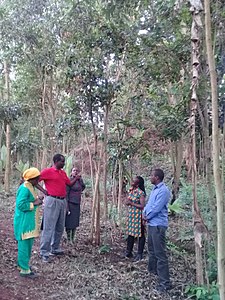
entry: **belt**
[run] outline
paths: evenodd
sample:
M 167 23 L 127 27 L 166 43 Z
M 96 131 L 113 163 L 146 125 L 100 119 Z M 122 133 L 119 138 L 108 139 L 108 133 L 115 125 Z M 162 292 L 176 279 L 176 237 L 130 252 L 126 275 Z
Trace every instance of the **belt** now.
M 57 196 L 49 195 L 51 197 L 62 200 L 66 198 L 65 197 L 61 197 Z

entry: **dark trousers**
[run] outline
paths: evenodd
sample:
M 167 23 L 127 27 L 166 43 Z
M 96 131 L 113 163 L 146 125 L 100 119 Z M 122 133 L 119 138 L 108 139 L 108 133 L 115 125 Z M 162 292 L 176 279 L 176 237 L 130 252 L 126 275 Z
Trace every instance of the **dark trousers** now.
M 139 237 L 138 246 L 138 254 L 143 254 L 143 252 L 145 244 L 145 229 L 143 225 L 141 227 L 141 237 Z M 130 235 L 128 235 L 127 244 L 127 253 L 130 254 L 132 253 L 134 244 L 135 237 Z
M 170 285 L 169 273 L 168 260 L 166 252 L 166 245 L 165 236 L 166 230 L 167 228 L 163 226 L 148 226 L 148 250 L 149 254 L 148 271 L 152 273 L 157 274 L 159 277 L 159 284 L 165 287 L 169 287 Z

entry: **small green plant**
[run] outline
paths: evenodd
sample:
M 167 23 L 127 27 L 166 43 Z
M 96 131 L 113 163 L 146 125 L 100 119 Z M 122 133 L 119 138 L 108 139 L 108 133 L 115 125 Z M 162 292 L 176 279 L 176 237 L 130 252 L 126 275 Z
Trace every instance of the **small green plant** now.
M 15 168 L 21 173 L 19 174 L 23 174 L 24 171 L 29 168 L 29 162 L 24 163 L 20 160 L 19 162 L 15 164 Z
M 73 156 L 71 155 L 72 156 L 67 156 L 65 160 L 65 172 L 66 172 L 68 176 L 70 176 L 72 167 L 73 165 Z
M 172 242 L 168 240 L 167 242 L 167 246 L 170 250 L 170 251 L 179 255 L 182 255 L 186 253 L 187 252 L 183 249 L 182 249 L 176 245 Z
M 110 246 L 107 244 L 106 245 L 102 245 L 99 249 L 98 251 L 100 255 L 101 254 L 109 253 L 111 250 Z
M 220 300 L 220 298 L 218 288 L 216 283 L 215 282 L 211 284 L 210 287 L 204 286 L 199 286 L 193 285 L 189 286 L 185 289 L 185 293 L 189 296 L 190 299 L 205 300 Z
M 169 204 L 168 206 L 169 212 L 174 213 L 180 213 L 184 212 L 184 211 L 180 202 L 176 201 L 172 204 Z

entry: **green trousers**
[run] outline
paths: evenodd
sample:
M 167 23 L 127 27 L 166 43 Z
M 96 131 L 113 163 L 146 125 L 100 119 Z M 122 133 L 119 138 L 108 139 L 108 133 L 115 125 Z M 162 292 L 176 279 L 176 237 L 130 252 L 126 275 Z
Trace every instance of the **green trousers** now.
M 19 240 L 18 243 L 18 266 L 20 270 L 20 273 L 24 273 L 24 274 L 32 272 L 30 271 L 29 262 L 31 257 L 33 242 L 34 242 L 34 238 L 29 238 L 31 239 Z

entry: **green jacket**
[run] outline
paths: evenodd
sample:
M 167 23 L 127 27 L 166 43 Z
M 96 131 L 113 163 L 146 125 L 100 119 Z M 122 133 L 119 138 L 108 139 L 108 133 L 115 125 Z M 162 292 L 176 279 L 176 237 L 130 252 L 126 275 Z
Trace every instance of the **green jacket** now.
M 39 221 L 38 207 L 33 204 L 35 200 L 35 193 L 32 185 L 28 182 L 24 182 L 19 188 L 17 192 L 16 199 L 16 204 L 14 218 L 14 232 L 16 240 L 23 240 L 31 238 L 38 237 L 39 235 L 39 229 L 38 225 Z

